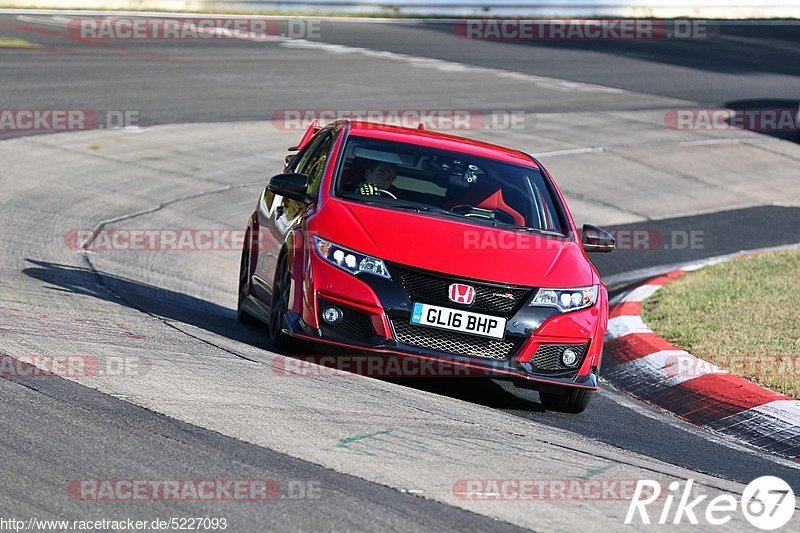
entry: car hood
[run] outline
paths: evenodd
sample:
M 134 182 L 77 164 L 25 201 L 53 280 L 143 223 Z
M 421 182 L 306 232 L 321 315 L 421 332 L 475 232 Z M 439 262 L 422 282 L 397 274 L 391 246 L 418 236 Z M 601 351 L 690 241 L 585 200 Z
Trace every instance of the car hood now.
M 325 202 L 309 227 L 311 232 L 340 245 L 391 262 L 466 278 L 533 287 L 574 287 L 591 285 L 598 282 L 595 270 L 586 258 L 579 244 L 572 240 L 555 239 L 518 231 L 502 230 L 463 222 L 447 217 L 388 209 L 334 199 Z

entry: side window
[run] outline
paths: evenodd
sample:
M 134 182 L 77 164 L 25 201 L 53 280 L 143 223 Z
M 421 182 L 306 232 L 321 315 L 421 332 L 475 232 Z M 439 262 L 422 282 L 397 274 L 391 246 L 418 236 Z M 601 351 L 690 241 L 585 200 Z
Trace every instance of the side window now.
M 328 135 L 326 139 L 323 141 L 310 159 L 305 169 L 301 172 L 306 173 L 309 177 L 309 183 L 308 194 L 316 196 L 319 190 L 327 161 L 330 153 L 333 142 L 333 135 Z
M 315 155 L 317 149 L 330 133 L 329 129 L 318 132 L 315 137 L 311 139 L 301 152 L 297 154 L 297 155 L 291 163 L 289 171 L 300 173 L 304 173 L 304 168 L 307 168 L 309 160 Z

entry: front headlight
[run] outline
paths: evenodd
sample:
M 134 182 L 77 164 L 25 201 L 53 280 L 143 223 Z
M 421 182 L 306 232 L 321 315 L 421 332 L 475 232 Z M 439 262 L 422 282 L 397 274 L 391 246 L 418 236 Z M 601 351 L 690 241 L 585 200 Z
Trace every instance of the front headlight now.
M 598 285 L 594 286 L 570 289 L 549 289 L 543 288 L 539 289 L 529 306 L 557 307 L 561 312 L 572 311 L 592 306 L 596 302 L 598 291 Z
M 386 278 L 392 279 L 384 263 L 381 259 L 376 258 L 353 251 L 326 240 L 313 236 L 314 247 L 321 258 L 334 265 L 354 275 L 364 272 Z

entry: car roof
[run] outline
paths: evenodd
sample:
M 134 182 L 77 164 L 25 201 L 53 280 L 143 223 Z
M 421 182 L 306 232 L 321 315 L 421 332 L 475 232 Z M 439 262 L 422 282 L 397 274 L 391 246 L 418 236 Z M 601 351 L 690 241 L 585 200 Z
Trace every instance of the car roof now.
M 434 148 L 477 156 L 516 164 L 532 168 L 539 168 L 533 159 L 524 152 L 480 141 L 438 132 L 365 121 L 342 121 L 350 125 L 350 135 L 360 137 L 379 139 Z

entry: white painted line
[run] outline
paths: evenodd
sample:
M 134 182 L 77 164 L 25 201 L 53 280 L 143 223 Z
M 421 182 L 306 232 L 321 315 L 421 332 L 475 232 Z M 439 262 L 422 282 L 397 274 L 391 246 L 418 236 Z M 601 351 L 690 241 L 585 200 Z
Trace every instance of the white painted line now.
M 712 423 L 707 426 L 715 431 L 735 437 L 763 450 L 791 457 L 800 456 L 800 400 L 776 400 L 729 416 Z
M 622 406 L 650 419 L 670 426 L 674 429 L 702 438 L 714 443 L 736 451 L 750 455 L 761 460 L 767 460 L 787 468 L 800 470 L 800 463 L 777 455 L 766 455 L 732 436 L 719 432 L 710 432 L 704 427 L 692 425 L 677 418 L 667 411 L 635 399 L 610 382 L 604 382 L 604 387 L 600 389 L 599 394 Z
M 317 50 L 335 54 L 358 54 L 373 58 L 407 63 L 414 67 L 434 69 L 443 72 L 451 72 L 468 73 L 521 81 L 541 88 L 565 92 L 581 91 L 586 92 L 618 94 L 624 94 L 628 92 L 620 89 L 591 84 L 582 83 L 493 68 L 476 66 L 443 60 L 350 46 L 300 39 L 279 39 L 281 46 L 289 48 Z
M 626 294 L 622 301 L 627 302 L 641 302 L 656 292 L 661 289 L 662 285 L 650 284 L 647 284 L 637 287 Z
M 579 148 L 560 150 L 548 152 L 544 152 L 535 154 L 537 158 L 550 157 L 565 155 L 603 152 L 608 149 L 605 147 L 587 147 L 583 148 Z
M 680 269 L 688 272 L 692 271 L 696 271 L 701 269 L 712 264 L 722 262 L 722 260 L 710 259 L 705 261 L 687 265 Z
M 610 307 L 614 307 L 623 303 L 634 302 L 641 302 L 661 288 L 661 285 L 645 284 L 634 288 L 634 289 L 623 292 L 610 299 L 609 304 Z
M 204 33 L 229 35 L 237 39 L 255 42 L 277 42 L 282 47 L 298 49 L 318 50 L 334 54 L 358 54 L 368 57 L 405 63 L 417 68 L 433 69 L 442 72 L 468 73 L 524 82 L 540 88 L 563 92 L 571 92 L 575 91 L 595 93 L 622 94 L 628 92 L 621 89 L 517 72 L 501 69 L 468 65 L 463 63 L 352 46 L 300 39 L 294 39 L 277 36 L 217 28 L 203 28 Z M 22 14 L 18 19 L 33 23 L 62 26 L 67 25 L 70 20 L 65 17 L 30 17 Z M 583 148 L 578 150 L 584 152 L 603 151 L 603 148 Z M 106 14 L 107 18 L 118 18 L 124 14 L 111 12 Z M 555 152 L 547 154 L 553 156 Z
M 60 16 L 45 17 L 20 15 L 17 20 L 28 23 L 53 26 L 58 27 L 66 27 L 73 18 Z
M 566 155 L 576 155 L 588 153 L 596 153 L 619 149 L 624 149 L 632 147 L 659 146 L 667 146 L 676 144 L 679 146 L 698 146 L 728 144 L 750 144 L 774 142 L 776 139 L 755 137 L 730 138 L 703 140 L 672 142 L 663 142 L 639 144 L 622 144 L 610 146 L 598 146 L 559 150 L 534 154 L 538 157 L 554 157 Z M 538 115 L 544 115 L 552 113 L 538 113 Z
M 652 333 L 652 331 L 644 322 L 640 316 L 619 316 L 609 319 L 606 333 L 605 340 L 610 340 L 634 333 Z
M 417 68 L 425 68 L 449 73 L 453 72 L 474 74 L 523 82 L 544 89 L 563 92 L 581 92 L 615 94 L 624 94 L 629 92 L 621 89 L 593 84 L 577 82 L 501 69 L 469 65 L 463 63 L 352 46 L 300 39 L 294 39 L 276 36 L 216 28 L 204 28 L 208 34 L 224 33 L 237 39 L 256 42 L 278 42 L 282 47 L 299 49 L 318 50 L 335 54 L 356 54 L 379 59 L 405 63 Z M 69 20 L 62 16 L 54 17 L 42 17 L 38 20 L 34 17 L 22 15 L 18 18 L 31 22 L 49 25 L 67 25 Z M 116 18 L 126 16 L 126 12 L 107 12 L 102 14 L 109 18 Z M 603 148 L 582 148 L 577 152 L 565 151 L 562 153 L 577 153 L 603 151 Z M 150 16 L 149 12 L 132 15 L 143 17 Z M 197 18 L 198 15 L 190 15 L 183 14 L 184 18 Z M 559 155 L 556 151 L 544 155 Z M 164 18 L 166 14 L 159 14 L 159 18 Z M 279 19 L 286 17 L 273 17 Z
M 609 373 L 626 384 L 626 388 L 634 393 L 647 389 L 648 394 L 660 391 L 708 374 L 728 374 L 729 372 L 713 364 L 682 350 L 662 350 L 616 366 Z M 635 390 L 627 388 L 631 383 L 635 383 Z
M 797 428 L 799 434 L 800 432 L 800 400 L 777 400 L 751 409 L 751 411 L 759 412 L 776 419 L 790 426 Z
M 785 420 L 790 420 L 796 425 L 800 426 L 800 400 L 777 400 L 752 409 L 769 414 L 778 415 Z
M 687 352 L 680 350 L 663 350 L 613 367 L 607 371 L 607 376 L 620 384 L 628 393 L 646 398 L 652 398 L 663 391 L 698 377 L 703 374 L 690 372 L 681 373 L 681 367 L 684 361 L 695 359 Z
M 430 69 L 450 73 L 466 73 L 519 81 L 545 89 L 563 92 L 571 92 L 575 91 L 595 93 L 622 94 L 628 92 L 621 89 L 517 72 L 508 70 L 477 66 L 456 62 L 373 49 L 301 39 L 297 39 L 217 28 L 203 28 L 206 33 L 231 35 L 237 39 L 255 42 L 277 42 L 281 47 L 297 49 L 317 50 L 339 55 L 356 54 L 378 59 L 405 63 L 413 67 Z M 603 150 L 603 148 L 586 148 L 578 150 L 589 152 Z M 110 17 L 119 17 L 119 13 L 111 13 Z M 53 24 L 53 22 L 39 21 L 44 24 Z
M 709 145 L 732 144 L 755 144 L 776 142 L 776 138 L 764 137 L 746 137 L 742 136 L 741 138 L 726 138 L 702 140 L 684 141 L 677 142 L 679 146 L 702 146 Z M 730 110 L 726 108 L 718 108 L 721 110 Z M 741 130 L 744 136 L 746 130 Z

